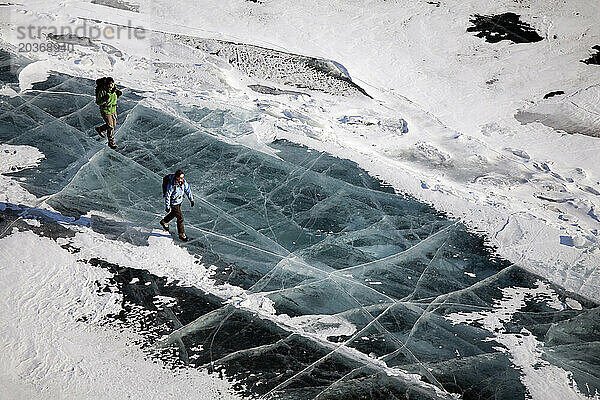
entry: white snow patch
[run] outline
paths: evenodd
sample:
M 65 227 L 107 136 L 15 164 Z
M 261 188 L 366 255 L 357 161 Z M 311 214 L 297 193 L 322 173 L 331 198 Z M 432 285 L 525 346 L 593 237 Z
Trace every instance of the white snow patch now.
M 36 198 L 20 186 L 17 180 L 4 174 L 20 171 L 26 168 L 34 167 L 40 163 L 44 156 L 38 149 L 30 146 L 19 146 L 4 144 L 0 144 L 0 202 L 5 203 L 34 205 L 36 202 Z
M 568 307 L 572 309 L 578 310 L 582 310 L 583 308 L 581 304 L 576 300 L 571 298 L 566 298 L 565 302 Z
M 29 146 L 20 146 L 5 144 L 0 144 L 0 174 L 3 174 L 20 171 L 24 169 L 31 168 L 39 164 L 44 157 L 45 157 L 37 148 Z
M 25 221 L 28 225 L 36 227 L 40 227 L 41 225 L 40 221 L 36 219 L 26 219 Z
M 49 76 L 49 70 L 53 67 L 53 63 L 49 60 L 43 60 L 34 62 L 27 65 L 20 71 L 19 76 L 19 85 L 21 92 L 32 89 L 34 83 L 38 82 L 42 82 L 46 80 Z
M 293 326 L 303 331 L 317 336 L 325 340 L 331 336 L 351 336 L 357 331 L 356 327 L 351 323 L 342 317 L 334 315 L 301 315 L 303 316 L 293 317 L 288 320 L 289 325 Z
M 272 300 L 260 293 L 245 293 L 238 298 L 232 299 L 235 305 L 239 307 L 248 309 L 254 311 L 260 315 L 267 316 L 273 316 L 276 314 L 276 310 L 274 306 L 274 302 Z
M 17 96 L 18 94 L 15 90 L 7 86 L 3 86 L 5 87 L 0 88 L 0 96 L 4 96 L 13 97 Z
M 153 300 L 153 304 L 156 306 L 158 310 L 175 306 L 177 304 L 177 300 L 174 298 L 166 296 L 156 295 Z

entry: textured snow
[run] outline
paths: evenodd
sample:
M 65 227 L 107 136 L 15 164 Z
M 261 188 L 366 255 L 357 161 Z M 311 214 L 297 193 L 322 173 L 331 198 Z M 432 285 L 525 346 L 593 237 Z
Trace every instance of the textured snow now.
M 5 203 L 27 204 L 32 205 L 36 203 L 36 197 L 25 190 L 13 179 L 8 178 L 5 174 L 18 171 L 22 169 L 37 165 L 44 156 L 37 148 L 26 146 L 14 146 L 6 144 L 0 144 L 0 202 Z
M 3 145 L 2 173 L 12 173 L 20 178 L 1 177 L 2 210 L 13 219 L 2 231 L 1 248 L 15 264 L 24 260 L 13 251 L 21 240 L 27 254 L 46 247 L 63 266 L 37 256 L 19 280 L 2 274 L 6 302 L 26 298 L 39 268 L 49 267 L 40 276 L 57 286 L 89 289 L 59 298 L 43 289 L 22 311 L 24 325 L 37 318 L 52 329 L 11 332 L 4 336 L 6 349 L 25 342 L 9 363 L 35 363 L 37 350 L 45 361 L 17 376 L 11 368 L 2 378 L 19 397 L 35 398 L 47 383 L 52 398 L 88 397 L 95 387 L 88 369 L 49 385 L 54 369 L 73 365 L 71 347 L 58 334 L 63 328 L 93 338 L 114 333 L 66 316 L 61 310 L 88 312 L 96 322 L 122 311 L 130 332 L 168 352 L 175 347 L 186 370 L 181 376 L 143 361 L 137 349 L 110 358 L 90 357 L 85 365 L 117 363 L 107 395 L 118 397 L 127 381 L 136 381 L 135 394 L 161 396 L 141 383 L 164 379 L 183 397 L 207 379 L 225 394 L 229 385 L 188 367 L 220 369 L 254 393 L 319 398 L 346 392 L 358 396 L 365 387 L 400 388 L 405 396 L 497 395 L 501 398 L 548 398 L 549 387 L 555 398 L 597 398 L 599 388 L 594 344 L 600 276 L 598 130 L 598 66 L 582 62 L 599 39 L 598 5 L 584 2 L 456 2 L 302 2 L 77 1 L 51 2 L 30 0 L 2 7 L 2 46 L 14 52 L 21 41 L 15 28 L 28 25 L 142 26 L 143 40 L 39 37 L 32 42 L 73 40 L 75 52 L 26 54 L 35 62 L 8 60 L 12 82 L 2 78 L 2 116 L 11 129 L 0 132 L 12 145 Z M 162 213 L 148 190 L 181 161 L 199 193 L 196 210 L 185 215 L 193 241 L 183 248 L 153 226 Z M 424 214 L 397 213 L 399 197 L 373 186 L 365 171 L 344 177 L 355 166 L 331 160 L 323 151 L 354 161 L 401 191 L 435 206 L 485 234 L 486 239 L 507 262 L 494 260 L 462 226 Z M 117 138 L 123 154 L 110 153 L 91 129 L 98 119 L 90 78 L 113 75 L 126 94 L 120 102 Z M 539 43 L 489 43 L 466 31 L 472 15 L 498 15 L 512 10 L 544 38 Z M 69 355 L 63 365 L 51 349 L 37 349 L 49 337 Z M 56 222 L 72 233 L 54 240 L 37 236 L 52 235 Z M 104 286 L 111 294 L 98 297 L 89 284 L 114 279 Z M 170 322 L 139 332 L 136 324 L 150 324 L 155 315 Z M 102 302 L 121 296 L 129 296 L 123 309 Z M 164 135 L 186 144 L 173 155 Z M 186 312 L 187 296 L 199 300 L 196 312 Z M 118 334 L 106 345 L 118 348 L 128 341 Z M 287 145 L 278 138 L 310 146 L 312 151 Z M 90 307 L 72 308 L 77 299 L 87 299 Z M 74 267 L 91 275 L 71 277 Z M 16 317 L 4 306 L 5 322 Z M 235 331 L 242 343 L 226 340 Z M 56 245 L 77 249 L 77 257 Z

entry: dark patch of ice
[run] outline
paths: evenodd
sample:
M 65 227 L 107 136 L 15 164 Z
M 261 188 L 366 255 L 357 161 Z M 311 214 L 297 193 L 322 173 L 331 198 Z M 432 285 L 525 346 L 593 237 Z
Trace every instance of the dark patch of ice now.
M 0 48 L 0 82 L 12 88 L 16 91 L 20 91 L 18 84 L 19 81 L 18 76 L 22 69 L 32 61 L 17 55 L 12 55 L 8 52 Z
M 560 236 L 560 244 L 571 247 L 574 247 L 574 241 L 572 237 L 570 236 L 566 236 L 562 235 L 564 236 Z
M 591 48 L 596 51 L 596 53 L 591 55 L 588 59 L 580 61 L 582 62 L 589 65 L 600 65 L 600 45 L 596 45 Z
M 289 90 L 283 90 L 276 88 L 255 84 L 257 85 L 249 85 L 248 87 L 254 91 L 260 93 L 264 94 L 277 95 L 308 95 L 308 94 L 301 92 Z
M 59 238 L 69 238 L 75 236 L 75 231 L 67 228 L 68 225 L 89 225 L 84 216 L 78 220 L 45 210 L 26 206 L 0 202 L 0 238 L 4 237 L 12 233 L 15 228 L 20 231 L 31 231 L 38 235 L 51 238 L 55 240 Z M 39 222 L 37 226 L 26 222 L 29 220 L 35 220 Z
M 600 137 L 600 131 L 596 128 L 571 119 L 567 114 L 555 114 L 539 113 L 527 111 L 519 111 L 515 114 L 515 118 L 522 124 L 527 124 L 537 122 L 558 131 L 562 131 L 569 134 L 580 134 L 595 137 Z
M 514 43 L 530 43 L 540 41 L 544 39 L 533 29 L 527 24 L 520 20 L 520 15 L 509 12 L 495 15 L 475 15 L 469 19 L 473 26 L 467 28 L 467 32 L 477 32 L 476 36 L 483 38 L 488 42 L 492 43 L 496 43 L 504 40 L 508 40 Z
M 123 53 L 117 48 L 109 44 L 103 43 L 101 46 L 102 50 L 106 53 L 112 55 L 113 55 L 116 57 L 122 57 L 123 55 Z
M 47 36 L 48 39 L 61 43 L 79 45 L 89 47 L 97 47 L 89 37 L 84 37 L 78 36 L 74 34 L 57 34 L 49 33 Z
M 93 4 L 97 4 L 119 9 L 135 12 L 139 12 L 139 5 L 130 3 L 126 1 L 120 0 L 92 0 L 91 3 Z
M 565 93 L 564 91 L 559 90 L 557 91 L 553 91 L 546 94 L 543 98 L 546 99 L 559 95 L 561 95 Z

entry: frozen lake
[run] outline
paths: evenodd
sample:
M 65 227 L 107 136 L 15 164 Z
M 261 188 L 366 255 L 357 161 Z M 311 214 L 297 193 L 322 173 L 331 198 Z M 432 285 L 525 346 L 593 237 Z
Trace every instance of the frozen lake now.
M 196 207 L 183 206 L 187 234 L 193 239 L 182 247 L 213 267 L 215 280 L 242 288 L 246 296 L 238 301 L 229 301 L 141 269 L 124 268 L 101 259 L 87 261 L 114 274 L 110 287 L 124 294 L 123 312 L 113 318 L 145 334 L 149 354 L 169 362 L 173 369 L 196 367 L 225 373 L 244 395 L 276 395 L 286 399 L 365 398 L 439 398 L 434 386 L 466 398 L 523 399 L 542 380 L 556 381 L 587 397 L 600 390 L 597 304 L 588 301 L 493 255 L 483 238 L 425 204 L 399 194 L 352 162 L 282 140 L 268 144 L 273 155 L 236 144 L 236 138 L 252 132 L 253 113 L 175 105 L 169 110 L 157 110 L 141 104 L 144 94 L 124 89 L 125 95 L 119 100 L 118 153 L 109 149 L 92 128 L 102 123 L 93 97 L 94 81 L 54 73 L 31 90 L 14 97 L 0 96 L 0 142 L 37 147 L 46 157 L 38 167 L 15 173 L 27 190 L 43 199 L 63 217 L 71 217 L 112 239 L 146 247 L 149 236 L 164 235 L 156 230 L 162 214 L 161 182 L 164 175 L 182 168 L 194 192 Z M 41 218 L 41 224 L 54 225 L 58 217 L 15 205 L 3 210 L 0 231 L 19 216 Z M 18 69 L 27 62 L 2 51 L 0 81 L 10 86 L 18 84 Z M 53 235 L 68 236 L 66 229 Z

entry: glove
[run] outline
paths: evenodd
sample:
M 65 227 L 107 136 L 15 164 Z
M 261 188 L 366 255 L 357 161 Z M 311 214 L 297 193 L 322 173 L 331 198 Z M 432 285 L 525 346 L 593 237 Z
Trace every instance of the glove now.
M 117 97 L 120 97 L 122 95 L 122 91 L 121 91 L 117 89 L 116 88 L 116 93 Z
M 165 210 L 167 213 L 170 212 L 170 208 L 166 207 Z
M 194 201 L 191 201 L 191 207 L 194 207 L 194 203 L 195 205 Z

